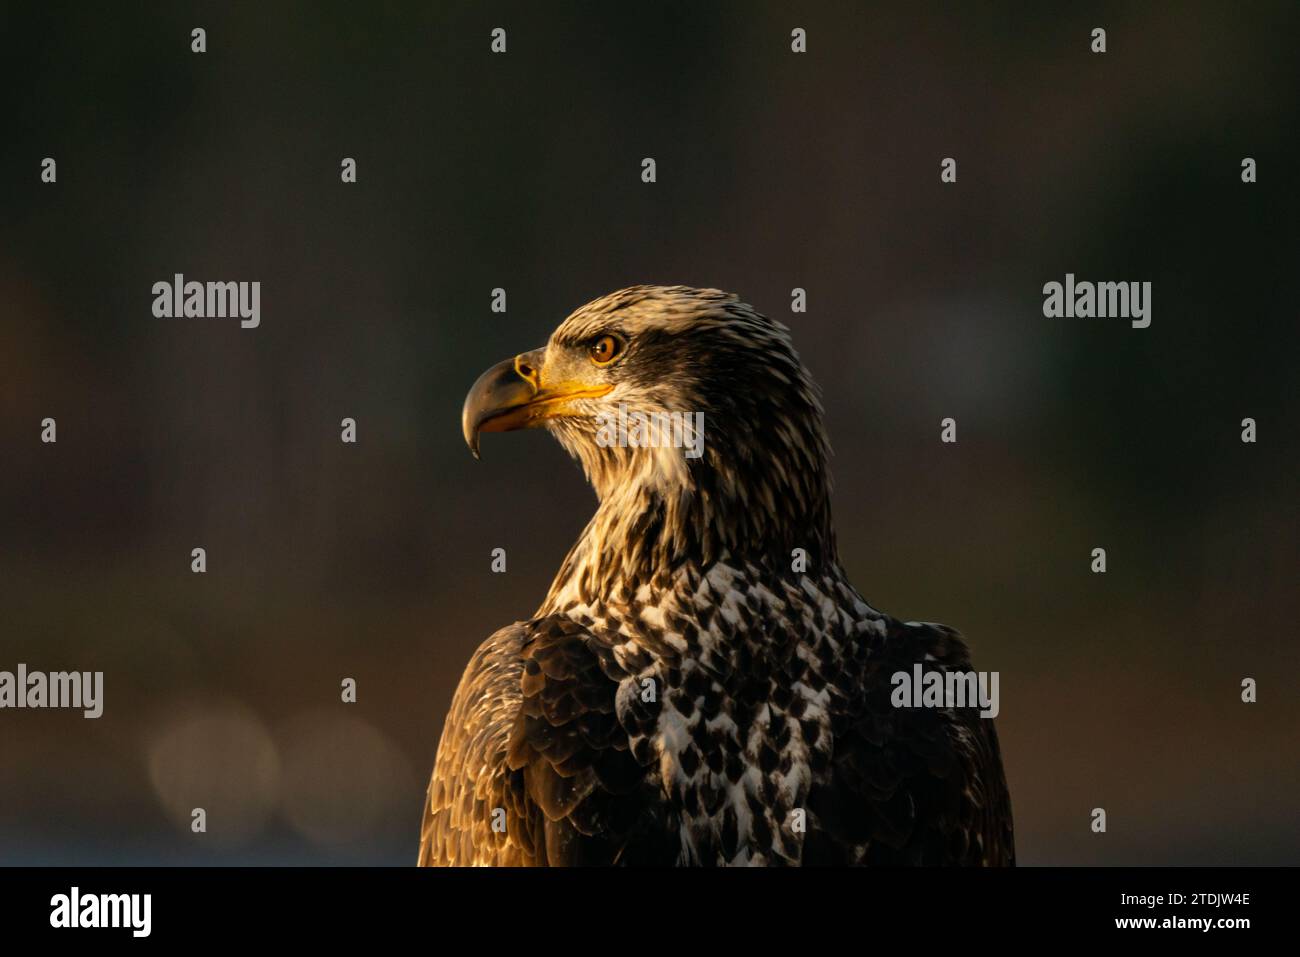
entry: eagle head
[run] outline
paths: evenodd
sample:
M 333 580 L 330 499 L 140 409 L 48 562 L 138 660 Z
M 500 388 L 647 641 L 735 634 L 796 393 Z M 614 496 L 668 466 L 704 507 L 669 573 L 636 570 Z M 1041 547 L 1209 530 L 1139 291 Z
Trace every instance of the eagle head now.
M 480 433 L 544 427 L 581 463 L 601 502 L 586 537 L 593 540 L 583 552 L 589 564 L 604 556 L 620 568 L 625 579 L 665 572 L 685 561 L 705 562 L 722 557 L 788 562 L 793 547 L 833 558 L 829 510 L 828 447 L 817 388 L 792 346 L 788 329 L 723 291 L 676 286 L 636 286 L 607 295 L 577 309 L 557 327 L 544 347 L 506 359 L 482 373 L 467 395 L 462 412 L 463 435 L 477 457 Z

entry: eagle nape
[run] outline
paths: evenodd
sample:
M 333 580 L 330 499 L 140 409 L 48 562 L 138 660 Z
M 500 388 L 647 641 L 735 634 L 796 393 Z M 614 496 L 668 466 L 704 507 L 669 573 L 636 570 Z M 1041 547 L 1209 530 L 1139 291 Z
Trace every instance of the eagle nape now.
M 637 286 L 594 300 L 565 318 L 544 347 L 498 362 L 475 381 L 461 410 L 464 439 L 477 458 L 481 433 L 545 427 L 580 463 L 599 500 L 594 516 L 567 555 L 533 617 L 497 630 L 471 657 L 450 705 L 426 798 L 418 860 L 423 865 L 1008 865 L 1015 859 L 1010 803 L 994 723 L 977 704 L 898 705 L 890 678 L 919 669 L 942 680 L 971 674 L 970 654 L 959 633 L 942 625 L 897 620 L 871 607 L 853 587 L 838 559 L 830 503 L 829 450 L 818 389 L 792 346 L 789 330 L 724 291 L 676 286 Z

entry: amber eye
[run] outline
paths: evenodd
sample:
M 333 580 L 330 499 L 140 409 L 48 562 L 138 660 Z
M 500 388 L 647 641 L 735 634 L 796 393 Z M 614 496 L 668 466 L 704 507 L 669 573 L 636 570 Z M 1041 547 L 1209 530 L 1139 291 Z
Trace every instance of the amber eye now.
M 603 335 L 589 346 L 589 354 L 592 362 L 598 365 L 605 365 L 611 362 L 621 351 L 622 345 L 618 339 L 611 335 Z

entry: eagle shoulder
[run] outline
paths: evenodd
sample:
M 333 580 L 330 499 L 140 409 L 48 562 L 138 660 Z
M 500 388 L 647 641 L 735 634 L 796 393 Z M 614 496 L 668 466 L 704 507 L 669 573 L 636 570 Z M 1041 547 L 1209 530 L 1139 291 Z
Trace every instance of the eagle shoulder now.
M 420 864 L 552 865 L 670 863 L 675 856 L 651 769 L 635 760 L 616 705 L 620 683 L 627 679 L 609 646 L 567 616 L 555 615 L 518 623 L 495 633 L 474 655 L 458 688 L 446 723 L 426 801 L 420 856 Z M 624 703 L 625 718 L 634 719 Z
M 527 829 L 521 826 L 524 803 L 522 781 L 506 767 L 504 757 L 521 699 L 519 680 L 522 669 L 520 651 L 528 634 L 526 623 L 518 622 L 497 631 L 476 650 L 463 673 L 444 724 L 423 813 L 418 861 L 419 865 L 491 865 L 524 863 L 532 849 Z

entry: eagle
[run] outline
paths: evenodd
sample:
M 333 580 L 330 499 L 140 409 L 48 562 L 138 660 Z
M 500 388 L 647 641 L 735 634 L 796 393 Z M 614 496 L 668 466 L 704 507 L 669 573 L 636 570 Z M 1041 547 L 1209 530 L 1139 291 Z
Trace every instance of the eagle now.
M 481 433 L 545 427 L 581 465 L 599 500 L 595 513 L 565 558 L 534 617 L 501 628 L 477 649 L 463 673 L 444 726 L 423 812 L 418 864 L 455 866 L 1012 865 L 1015 857 L 1010 802 L 995 729 L 975 706 L 899 707 L 891 677 L 918 667 L 943 675 L 970 673 L 970 654 L 960 633 L 944 625 L 896 620 L 866 603 L 838 561 L 831 511 L 830 455 L 819 390 L 794 349 L 788 328 L 720 289 L 644 285 L 613 292 L 574 311 L 541 348 L 501 361 L 477 378 L 462 407 L 462 435 L 477 458 Z M 676 424 L 650 433 L 643 423 Z

